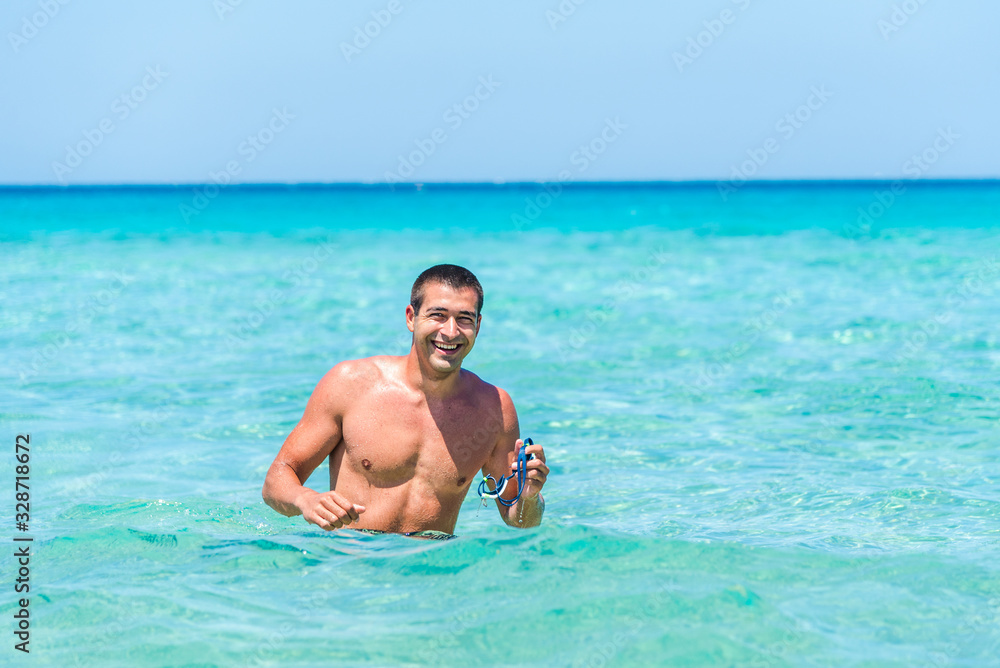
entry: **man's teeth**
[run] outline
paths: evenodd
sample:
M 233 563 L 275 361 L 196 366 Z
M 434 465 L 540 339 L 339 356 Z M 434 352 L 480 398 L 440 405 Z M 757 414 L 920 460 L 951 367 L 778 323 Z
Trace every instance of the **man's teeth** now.
M 453 350 L 457 349 L 458 345 L 456 344 L 447 344 L 439 343 L 435 342 L 435 345 L 440 348 L 446 350 Z

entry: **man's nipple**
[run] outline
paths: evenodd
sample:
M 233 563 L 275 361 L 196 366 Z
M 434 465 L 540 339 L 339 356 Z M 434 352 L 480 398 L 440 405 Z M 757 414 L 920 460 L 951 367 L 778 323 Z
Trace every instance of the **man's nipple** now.
M 362 465 L 366 470 L 370 470 L 371 468 L 371 462 L 366 458 L 361 461 Z

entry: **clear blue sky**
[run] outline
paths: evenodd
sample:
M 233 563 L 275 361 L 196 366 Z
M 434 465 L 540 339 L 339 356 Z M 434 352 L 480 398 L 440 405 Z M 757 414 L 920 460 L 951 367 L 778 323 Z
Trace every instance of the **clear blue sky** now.
M 1000 4 L 993 0 L 837 0 L 722 0 L 679 2 L 476 2 L 348 1 L 180 0 L 149 2 L 86 0 L 5 0 L 0 8 L 0 76 L 4 91 L 0 112 L 0 184 L 203 183 L 230 167 L 239 182 L 379 182 L 392 172 L 408 181 L 500 181 L 577 180 L 672 180 L 732 178 L 734 168 L 756 178 L 894 178 L 907 175 L 935 178 L 1000 177 L 1000 39 Z M 930 160 L 915 167 L 911 157 L 925 153 Z

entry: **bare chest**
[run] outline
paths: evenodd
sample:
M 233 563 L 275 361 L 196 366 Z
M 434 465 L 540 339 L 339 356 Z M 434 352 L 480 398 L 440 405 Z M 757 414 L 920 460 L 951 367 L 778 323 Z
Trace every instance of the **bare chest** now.
M 344 453 L 341 465 L 364 477 L 370 485 L 377 487 L 393 487 L 416 481 L 439 494 L 463 493 L 484 464 L 500 432 L 486 411 L 474 401 L 457 401 L 433 407 L 399 393 L 384 391 L 360 397 L 343 417 L 342 429 Z

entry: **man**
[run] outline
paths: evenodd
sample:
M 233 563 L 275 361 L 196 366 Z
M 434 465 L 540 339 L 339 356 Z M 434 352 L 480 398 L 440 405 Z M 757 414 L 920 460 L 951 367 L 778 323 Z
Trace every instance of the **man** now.
M 405 321 L 413 336 L 408 356 L 379 356 L 338 363 L 321 379 L 308 402 L 303 417 L 286 440 L 267 473 L 262 492 L 265 503 L 286 516 L 303 515 L 304 519 L 328 531 L 345 527 L 376 532 L 392 532 L 431 537 L 451 537 L 463 501 L 479 470 L 499 481 L 516 470 L 516 455 L 522 443 L 515 408 L 508 394 L 460 367 L 479 334 L 484 291 L 476 277 L 465 268 L 445 264 L 428 268 L 414 281 Z M 541 445 L 528 445 L 527 480 L 519 501 L 508 507 L 496 501 L 502 520 L 512 527 L 538 526 L 545 506 L 541 491 L 549 472 Z M 330 459 L 330 491 L 320 493 L 302 485 L 328 455 Z M 516 496 L 516 476 L 501 497 L 508 500 Z

